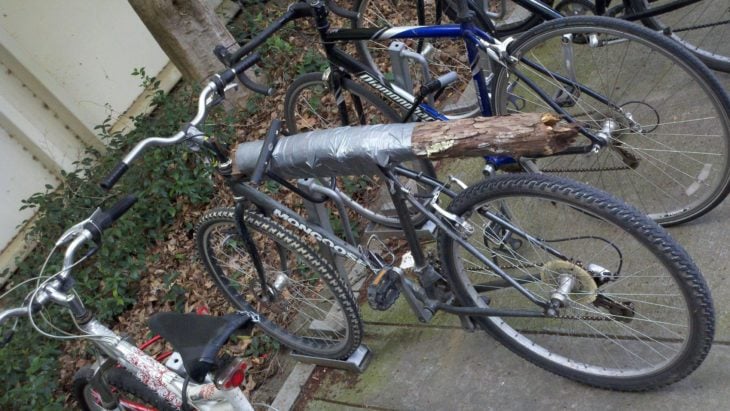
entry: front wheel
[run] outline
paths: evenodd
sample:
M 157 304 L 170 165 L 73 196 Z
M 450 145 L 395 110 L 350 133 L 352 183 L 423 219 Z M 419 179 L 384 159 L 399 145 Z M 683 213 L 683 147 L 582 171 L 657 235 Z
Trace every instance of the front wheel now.
M 157 395 L 150 387 L 149 387 L 136 378 L 125 369 L 114 367 L 105 372 L 103 378 L 109 386 L 113 389 L 119 400 L 119 409 L 124 410 L 134 410 L 147 409 L 147 405 L 163 411 L 173 411 L 178 409 Z M 73 379 L 73 394 L 80 409 L 86 411 L 105 410 L 101 403 L 99 395 L 94 389 L 91 382 L 95 372 L 91 367 L 83 367 L 77 371 Z
M 261 316 L 259 326 L 268 334 L 286 346 L 303 354 L 331 358 L 345 358 L 359 346 L 362 336 L 362 325 L 357 304 L 350 288 L 330 264 L 292 233 L 270 218 L 251 212 L 244 212 L 244 222 L 256 246 L 264 267 L 265 284 L 262 285 L 251 258 L 237 228 L 233 209 L 224 208 L 210 211 L 203 216 L 196 230 L 196 244 L 204 265 L 220 290 L 233 306 L 241 310 L 258 312 Z
M 468 241 L 507 275 L 544 301 L 561 301 L 557 317 L 483 317 L 475 319 L 482 328 L 515 353 L 547 370 L 570 379 L 601 388 L 630 391 L 651 390 L 679 381 L 697 368 L 708 354 L 714 334 L 714 316 L 710 292 L 702 276 L 686 252 L 657 224 L 607 194 L 578 183 L 552 176 L 528 174 L 507 174 L 480 181 L 458 195 L 450 205 L 449 211 L 467 220 L 474 229 Z M 450 238 L 442 234 L 439 238 L 439 250 L 444 270 L 462 306 L 478 306 L 509 310 L 541 310 L 492 270 Z
M 727 40 L 727 36 L 730 31 L 730 7 L 727 0 L 703 0 L 690 5 L 682 7 L 674 11 L 643 19 L 641 23 L 654 30 L 661 31 L 680 43 L 694 53 L 711 68 L 730 73 L 730 44 Z M 676 0 L 631 0 L 631 8 L 637 13 L 676 2 Z
M 717 206 L 730 192 L 730 99 L 717 79 L 700 61 L 679 44 L 636 24 L 602 17 L 567 17 L 538 25 L 511 44 L 508 51 L 517 60 L 507 69 L 501 67 L 495 75 L 494 106 L 498 115 L 516 112 L 555 112 L 548 102 L 558 105 L 595 135 L 605 140 L 606 144 L 599 152 L 586 155 L 564 155 L 535 160 L 539 170 L 574 179 L 611 193 L 641 210 L 662 225 L 680 224 L 699 217 Z M 517 70 L 532 82 L 547 96 L 541 99 L 534 87 L 516 76 Z M 588 144 L 588 139 L 580 139 L 579 144 Z

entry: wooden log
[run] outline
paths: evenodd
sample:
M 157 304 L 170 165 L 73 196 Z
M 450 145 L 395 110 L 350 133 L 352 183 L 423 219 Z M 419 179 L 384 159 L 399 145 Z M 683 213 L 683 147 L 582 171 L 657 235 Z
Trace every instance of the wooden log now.
M 560 122 L 559 118 L 553 114 L 522 113 L 505 116 L 469 118 L 444 122 L 439 121 L 418 123 L 414 128 L 411 139 L 413 152 L 420 158 L 436 159 L 470 157 L 489 155 L 509 155 L 513 157 L 551 155 L 562 151 L 572 143 L 577 135 L 577 126 Z

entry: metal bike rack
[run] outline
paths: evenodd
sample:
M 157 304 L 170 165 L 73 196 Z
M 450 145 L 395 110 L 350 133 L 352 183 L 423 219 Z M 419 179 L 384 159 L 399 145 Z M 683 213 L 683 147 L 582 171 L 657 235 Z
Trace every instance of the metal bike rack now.
M 423 77 L 422 82 L 424 84 L 431 80 L 427 57 L 433 50 L 431 44 L 426 44 L 423 51 L 419 53 L 410 50 L 403 42 L 393 41 L 389 46 L 388 50 L 390 57 L 392 74 L 394 78 L 393 83 L 409 93 L 414 93 L 413 88 L 413 81 L 410 72 L 410 61 L 417 63 L 420 67 Z M 429 96 L 427 100 L 429 104 L 433 104 L 433 96 Z
M 307 355 L 291 351 L 290 356 L 300 362 L 361 373 L 366 369 L 373 355 L 371 351 L 366 345 L 362 344 L 346 359 L 338 360 Z M 321 227 L 331 233 L 335 233 L 330 223 L 330 213 L 323 203 L 316 203 L 303 199 L 308 221 Z M 354 270 L 347 270 L 344 258 L 336 255 L 327 247 L 320 245 L 320 252 L 332 265 L 338 272 L 340 276 L 344 279 L 357 291 L 361 278 L 350 278 Z M 379 226 L 371 224 L 365 229 L 365 234 L 379 238 L 398 237 L 403 235 L 402 230 Z M 435 225 L 429 221 L 417 230 L 417 235 L 423 239 L 434 239 Z M 310 327 L 325 330 L 332 330 L 326 319 L 313 321 Z M 310 192 L 313 190 L 306 188 L 310 185 L 303 180 L 299 184 L 300 189 Z M 384 205 L 382 212 L 387 212 L 388 205 Z
M 344 360 L 336 360 L 310 356 L 293 352 L 289 355 L 294 359 L 303 363 L 308 363 L 330 368 L 335 368 L 360 373 L 364 372 L 369 364 L 373 355 L 371 350 L 365 345 L 361 344 L 350 357 Z

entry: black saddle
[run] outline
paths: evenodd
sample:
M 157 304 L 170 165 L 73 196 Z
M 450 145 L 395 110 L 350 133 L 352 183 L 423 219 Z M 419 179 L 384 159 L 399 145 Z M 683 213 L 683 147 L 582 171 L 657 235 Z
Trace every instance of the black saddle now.
M 223 316 L 214 316 L 166 312 L 156 314 L 151 317 L 149 323 L 150 329 L 170 343 L 175 351 L 180 354 L 186 371 L 191 380 L 197 383 L 202 383 L 208 373 L 215 364 L 218 352 L 233 334 L 238 331 L 250 333 L 254 323 L 247 314 L 241 313 L 230 314 Z

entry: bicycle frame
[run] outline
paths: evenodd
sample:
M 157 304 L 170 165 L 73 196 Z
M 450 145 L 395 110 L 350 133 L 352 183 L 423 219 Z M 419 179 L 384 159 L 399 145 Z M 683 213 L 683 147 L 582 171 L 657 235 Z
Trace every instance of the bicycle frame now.
M 93 336 L 92 340 L 94 344 L 106 359 L 98 362 L 100 367 L 107 361 L 121 365 L 138 379 L 146 384 L 159 396 L 178 408 L 182 407 L 182 397 L 184 378 L 115 333 L 96 320 L 92 320 L 81 326 L 82 330 Z M 243 393 L 238 389 L 226 391 L 218 389 L 213 383 L 197 384 L 190 382 L 186 388 L 186 392 L 190 403 L 195 405 L 199 410 L 213 409 L 216 404 L 223 400 L 230 404 L 244 409 L 248 402 Z
M 382 169 L 383 175 L 389 187 L 389 191 L 403 224 L 403 229 L 418 271 L 426 268 L 428 263 L 419 243 L 415 230 L 409 219 L 404 217 L 408 212 L 407 202 L 424 214 L 441 230 L 457 242 L 467 251 L 505 280 L 507 286 L 514 287 L 530 301 L 543 309 L 531 311 L 499 310 L 485 307 L 478 316 L 499 316 L 542 317 L 546 315 L 545 311 L 549 306 L 549 302 L 540 298 L 525 288 L 516 280 L 508 275 L 491 260 L 482 254 L 447 223 L 409 194 L 397 180 L 395 175 L 411 178 L 434 189 L 436 195 L 441 192 L 452 198 L 457 194 L 447 188 L 440 182 L 402 167 L 398 166 L 391 169 Z M 345 242 L 321 226 L 308 221 L 296 212 L 247 184 L 234 181 L 228 175 L 227 182 L 237 201 L 237 209 L 242 210 L 249 203 L 255 205 L 256 209 L 268 216 L 272 216 L 285 221 L 287 225 L 313 238 L 320 244 L 328 248 L 335 253 L 376 272 L 384 268 L 382 264 L 375 262 L 366 255 L 366 250 L 361 250 L 353 243 Z M 560 252 L 526 233 L 517 227 L 511 226 L 512 233 L 528 240 L 539 247 L 561 259 L 565 258 Z M 409 302 L 429 298 L 416 284 L 409 284 L 416 292 L 408 298 Z M 318 194 L 324 194 L 337 202 L 338 193 L 332 190 L 319 190 Z M 506 222 L 489 214 L 485 214 L 486 218 L 491 218 L 501 224 Z M 246 232 L 242 219 L 238 218 L 239 231 Z M 421 313 L 411 305 L 419 318 Z M 346 214 L 341 217 L 347 219 Z

